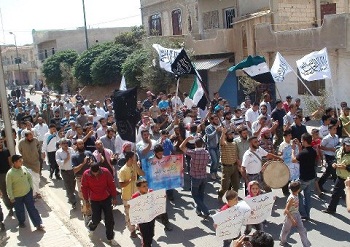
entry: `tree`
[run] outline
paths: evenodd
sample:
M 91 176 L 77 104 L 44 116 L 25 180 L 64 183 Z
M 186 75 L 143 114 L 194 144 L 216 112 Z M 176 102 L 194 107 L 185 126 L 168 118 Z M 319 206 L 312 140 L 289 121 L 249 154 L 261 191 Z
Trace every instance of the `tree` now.
M 86 85 L 92 85 L 93 81 L 91 75 L 91 66 L 96 59 L 100 54 L 106 50 L 107 50 L 113 46 L 113 42 L 106 42 L 108 43 L 99 44 L 94 46 L 87 50 L 82 53 L 76 61 L 74 65 L 74 68 L 73 73 L 75 77 L 81 84 Z
M 151 55 L 151 51 L 143 49 L 138 49 L 128 56 L 122 66 L 122 73 L 125 77 L 127 85 L 127 87 L 141 86 L 141 80 L 143 73 L 143 68 Z
M 46 79 L 47 84 L 54 87 L 54 89 L 61 91 L 61 84 L 63 80 L 60 65 L 61 67 L 61 63 L 64 63 L 70 66 L 72 66 L 78 57 L 78 53 L 75 51 L 71 50 L 68 50 L 64 51 L 60 51 L 46 59 L 43 65 L 42 71 Z
M 141 86 L 142 88 L 149 89 L 156 92 L 163 91 L 168 91 L 169 87 L 176 84 L 175 80 L 175 76 L 171 73 L 165 71 L 159 67 L 159 58 L 158 54 L 152 46 L 152 44 L 156 43 L 160 44 L 165 47 L 177 49 L 184 46 L 183 44 L 176 40 L 172 41 L 156 37 L 158 38 L 143 39 L 141 43 L 142 44 L 142 48 L 136 50 L 124 61 L 122 73 L 124 74 L 128 86 Z
M 142 47 L 141 42 L 143 38 L 144 38 L 146 33 L 143 26 L 133 26 L 130 32 L 126 32 L 122 33 L 115 38 L 115 43 L 118 44 L 122 44 L 122 45 L 136 49 L 138 49 Z
M 127 56 L 131 53 L 131 49 L 120 44 L 113 46 L 109 49 L 101 53 L 91 65 L 91 73 L 93 84 L 98 85 L 108 84 L 113 83 L 121 76 L 121 67 Z

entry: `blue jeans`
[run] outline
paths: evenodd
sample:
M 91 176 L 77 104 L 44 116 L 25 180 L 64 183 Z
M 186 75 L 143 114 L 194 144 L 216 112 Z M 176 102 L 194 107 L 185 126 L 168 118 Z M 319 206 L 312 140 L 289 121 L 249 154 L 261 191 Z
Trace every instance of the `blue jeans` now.
M 191 178 L 191 193 L 194 200 L 197 205 L 196 210 L 201 212 L 205 215 L 209 215 L 209 211 L 207 207 L 204 202 L 204 192 L 206 184 L 206 178 L 197 179 L 192 177 Z
M 315 179 L 313 179 L 306 181 L 300 180 L 301 186 L 301 191 L 303 191 L 303 196 L 300 192 L 299 195 L 299 210 L 301 217 L 306 217 L 310 218 L 311 200 L 311 189 L 314 184 Z
M 208 149 L 211 159 L 211 164 L 210 171 L 211 175 L 213 173 L 217 173 L 218 169 L 220 154 L 219 148 L 210 148 Z
M 25 211 L 24 206 L 25 206 L 28 212 L 30 218 L 34 226 L 37 227 L 41 225 L 42 224 L 42 220 L 39 214 L 37 209 L 35 208 L 32 188 L 27 194 L 21 197 L 15 197 L 15 201 L 14 205 L 16 216 L 19 222 L 19 224 L 23 224 L 25 221 Z

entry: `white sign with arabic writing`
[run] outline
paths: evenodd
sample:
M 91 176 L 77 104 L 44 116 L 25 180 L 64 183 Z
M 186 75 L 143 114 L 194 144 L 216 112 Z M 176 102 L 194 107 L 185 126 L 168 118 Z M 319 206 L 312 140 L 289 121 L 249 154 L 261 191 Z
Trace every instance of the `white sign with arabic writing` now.
M 328 58 L 327 50 L 326 48 L 322 49 L 323 50 L 313 52 L 296 61 L 298 69 L 302 78 L 305 80 L 310 81 L 318 80 L 327 78 L 331 79 L 331 71 Z
M 277 82 L 279 83 L 284 81 L 285 77 L 288 73 L 292 72 L 292 70 L 289 64 L 279 52 L 277 52 L 273 65 L 270 70 L 275 82 Z
M 236 205 L 214 215 L 212 217 L 216 226 L 216 235 L 221 241 L 238 237 L 240 233 L 245 218 L 249 217 L 250 209 L 247 203 L 242 201 Z
M 271 214 L 272 209 L 274 204 L 274 196 L 272 192 L 265 194 L 250 198 L 246 198 L 244 199 L 251 209 L 251 211 L 250 215 L 246 220 L 244 224 L 258 224 L 262 222 L 268 218 Z
M 162 190 L 153 191 L 149 193 L 140 196 L 127 202 L 130 206 L 129 217 L 130 215 L 130 223 L 133 225 L 149 222 L 153 220 L 157 216 L 166 212 L 166 196 L 165 189 L 160 189 Z

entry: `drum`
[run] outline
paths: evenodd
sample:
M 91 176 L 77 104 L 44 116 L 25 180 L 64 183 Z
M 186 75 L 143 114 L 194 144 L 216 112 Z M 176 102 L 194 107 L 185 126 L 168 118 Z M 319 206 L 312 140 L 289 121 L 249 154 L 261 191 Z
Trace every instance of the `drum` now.
M 282 188 L 284 186 L 289 182 L 290 174 L 289 169 L 285 163 L 281 161 L 269 161 L 265 163 L 266 168 L 263 173 L 263 179 L 267 186 L 274 189 Z

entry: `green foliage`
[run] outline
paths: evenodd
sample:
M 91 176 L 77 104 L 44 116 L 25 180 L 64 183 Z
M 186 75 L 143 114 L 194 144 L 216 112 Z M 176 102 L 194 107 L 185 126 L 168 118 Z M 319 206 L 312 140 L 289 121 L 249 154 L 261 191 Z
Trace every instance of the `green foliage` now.
M 325 108 L 325 107 L 330 105 L 331 99 L 331 92 L 328 91 L 324 89 L 325 90 L 319 90 L 320 96 L 317 97 L 318 101 L 319 99 L 320 104 L 318 104 L 314 97 L 312 95 L 308 94 L 304 95 L 302 99 L 303 100 L 305 104 L 305 108 L 306 108 L 303 114 L 306 116 L 310 115 L 321 107 Z M 322 116 L 319 114 L 315 116 L 316 119 L 320 119 Z
M 178 40 L 169 40 L 164 38 L 156 37 L 151 38 L 143 39 L 141 43 L 143 48 L 137 49 L 124 61 L 122 74 L 123 73 L 126 79 L 127 87 L 136 86 L 141 86 L 142 88 L 149 89 L 156 92 L 167 90 L 168 91 L 170 86 L 176 85 L 174 74 L 167 72 L 159 67 L 159 58 L 158 54 L 152 45 L 156 43 L 161 45 L 164 47 L 177 49 L 183 47 L 183 43 Z
M 96 59 L 100 54 L 106 50 L 107 50 L 113 46 L 113 42 L 106 42 L 108 43 L 99 44 L 94 46 L 87 50 L 82 53 L 76 61 L 74 65 L 74 68 L 73 73 L 75 77 L 81 84 L 86 85 L 92 85 L 93 81 L 91 75 L 91 66 Z
M 145 34 L 146 34 L 143 26 L 133 26 L 130 32 L 125 32 L 121 34 L 115 38 L 115 43 L 117 44 L 121 44 L 127 47 L 131 47 L 135 49 L 139 48 L 141 47 L 140 43 L 145 36 Z
M 124 61 L 128 55 L 131 51 L 131 49 L 127 47 L 120 45 L 114 45 L 109 49 L 101 53 L 91 65 L 91 75 L 93 82 L 93 84 L 98 85 L 102 85 L 106 84 L 115 83 L 118 77 L 121 77 L 121 68 Z
M 127 87 L 141 86 L 141 80 L 143 73 L 143 71 L 144 67 L 148 60 L 150 56 L 151 55 L 149 49 L 148 51 L 144 49 L 138 49 L 140 50 L 135 50 L 133 53 L 128 56 L 122 66 L 122 73 L 125 77 L 127 83 Z
M 61 84 L 63 80 L 61 71 L 60 66 L 61 63 L 65 63 L 69 65 L 70 66 L 72 66 L 78 57 L 78 53 L 76 51 L 70 50 L 66 50 L 68 51 L 60 51 L 46 59 L 43 65 L 42 71 L 46 79 L 46 83 L 51 86 L 55 89 L 57 90 L 61 90 Z

